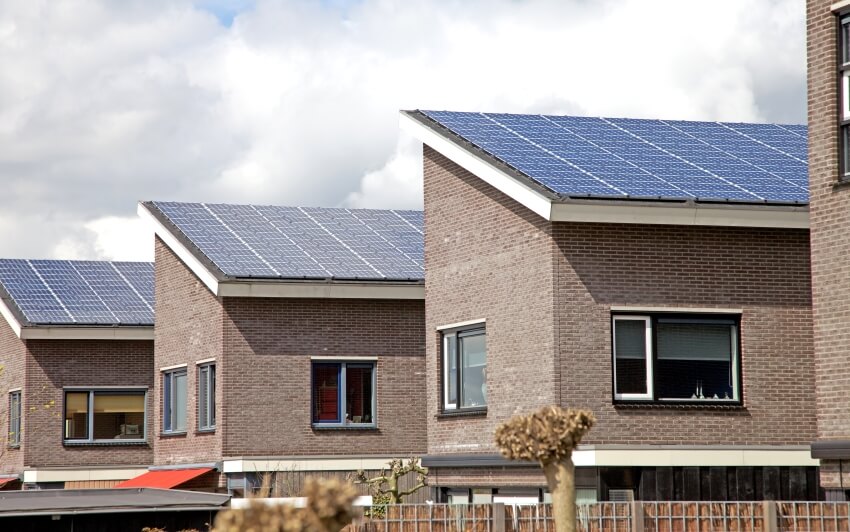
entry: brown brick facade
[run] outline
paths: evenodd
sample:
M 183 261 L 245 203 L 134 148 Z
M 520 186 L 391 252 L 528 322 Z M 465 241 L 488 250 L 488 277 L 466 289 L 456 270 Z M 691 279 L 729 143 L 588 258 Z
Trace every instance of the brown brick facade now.
M 797 230 L 556 223 L 551 224 L 425 146 L 426 271 L 426 331 L 430 338 L 427 357 L 429 416 L 429 454 L 492 452 L 492 428 L 511 414 L 552 402 L 592 408 L 599 420 L 586 443 L 607 444 L 747 444 L 772 445 L 805 444 L 815 435 L 814 360 L 812 343 L 808 236 L 806 230 Z M 613 407 L 612 400 L 610 313 L 611 305 L 654 307 L 707 307 L 741 309 L 743 407 L 724 410 L 700 408 Z M 439 419 L 439 325 L 481 318 L 487 319 L 488 409 L 486 417 Z M 798 423 L 793 434 L 775 429 L 790 417 Z
M 23 388 L 25 379 L 24 373 L 26 352 L 23 342 L 18 338 L 5 320 L 0 319 L 0 474 L 18 474 L 23 470 L 24 462 L 24 454 L 22 448 L 8 448 L 9 410 L 10 402 L 8 393 L 10 389 Z M 22 432 L 21 437 L 22 443 L 26 441 L 27 423 L 27 418 L 24 414 L 28 404 L 26 394 L 22 394 Z

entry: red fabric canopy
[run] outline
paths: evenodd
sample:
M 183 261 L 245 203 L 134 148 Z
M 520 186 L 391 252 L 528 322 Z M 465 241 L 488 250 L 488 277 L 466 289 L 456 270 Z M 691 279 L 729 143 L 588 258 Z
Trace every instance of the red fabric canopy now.
M 13 477 L 9 478 L 0 478 L 0 488 L 4 487 L 7 484 L 11 482 L 19 480 L 17 477 Z
M 159 488 L 168 489 L 173 488 L 212 470 L 212 468 L 194 468 L 190 469 L 162 470 L 150 471 L 139 476 L 117 484 L 114 488 Z

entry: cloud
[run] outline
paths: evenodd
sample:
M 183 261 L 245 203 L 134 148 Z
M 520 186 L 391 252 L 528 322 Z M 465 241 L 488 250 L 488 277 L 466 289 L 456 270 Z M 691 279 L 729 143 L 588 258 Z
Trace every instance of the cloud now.
M 155 1 L 138 2 L 22 0 L 5 4 L 0 14 L 0 163 L 0 256 L 129 257 L 136 238 L 131 228 L 124 239 L 106 235 L 127 225 L 97 222 L 133 219 L 137 200 L 146 199 L 413 208 L 421 206 L 420 147 L 398 131 L 398 109 L 407 108 L 535 112 L 666 118 L 801 122 L 805 119 L 805 33 L 803 0 L 719 0 L 708 6 L 675 0 L 587 0 L 305 1 Z

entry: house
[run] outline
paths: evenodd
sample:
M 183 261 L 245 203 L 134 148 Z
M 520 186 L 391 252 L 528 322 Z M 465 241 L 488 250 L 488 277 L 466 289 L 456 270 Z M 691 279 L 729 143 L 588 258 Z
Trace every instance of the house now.
M 850 243 L 842 229 L 850 222 L 850 199 L 848 153 L 850 146 L 850 91 L 848 71 L 850 16 L 850 1 L 808 0 L 807 5 L 808 60 L 809 174 L 810 179 L 812 280 L 814 319 L 814 339 L 816 362 L 817 432 L 811 444 L 812 456 L 821 460 L 820 480 L 831 500 L 847 500 L 850 480 L 850 397 L 846 392 L 850 372 L 849 361 L 850 329 L 846 317 L 850 309 L 850 286 L 847 281 L 850 270 L 846 258 Z
M 492 444 L 494 427 L 511 416 L 552 403 L 593 410 L 598 422 L 575 454 L 579 499 L 704 500 L 819 499 L 817 459 L 810 456 L 809 444 L 817 435 L 809 252 L 806 126 L 417 111 L 403 111 L 402 126 L 423 142 L 425 223 L 427 456 L 438 501 L 545 500 L 545 482 L 536 464 L 507 462 Z M 848 407 L 842 386 L 831 387 Z M 843 248 L 833 247 L 835 259 L 846 256 Z M 847 293 L 831 294 L 846 306 Z
M 423 454 L 426 440 L 425 403 L 424 289 L 422 257 L 422 212 L 405 211 L 328 209 L 194 203 L 142 202 L 138 213 L 155 228 L 156 321 L 153 378 L 153 466 L 144 479 L 133 481 L 135 486 L 160 487 L 159 481 L 178 470 L 199 472 L 194 488 L 242 492 L 268 480 L 284 495 L 296 494 L 306 474 L 346 476 L 359 469 L 378 471 L 389 459 Z
M 0 260 L 0 363 L 0 389 L 6 395 L 0 403 L 0 423 L 9 429 L 0 440 L 0 485 L 13 488 L 38 489 L 108 487 L 146 471 L 153 458 L 151 440 L 153 357 L 153 265 L 148 263 L 41 260 Z

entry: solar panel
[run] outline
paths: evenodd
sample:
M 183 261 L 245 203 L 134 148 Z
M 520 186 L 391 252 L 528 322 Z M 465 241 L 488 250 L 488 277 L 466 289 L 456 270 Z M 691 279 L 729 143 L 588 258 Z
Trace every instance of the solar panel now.
M 422 214 L 415 211 L 406 211 L 330 208 L 306 208 L 254 205 L 238 205 L 162 202 L 153 202 L 148 205 L 158 210 L 204 255 L 226 275 L 237 278 L 400 280 L 420 280 L 424 278 Z
M 422 111 L 425 115 L 479 149 L 497 158 L 561 196 L 636 199 L 670 199 L 759 203 L 806 203 L 808 199 L 807 164 L 807 128 L 799 125 L 753 124 L 654 120 L 435 111 Z
M 76 261 L 0 259 L 0 282 L 27 321 L 34 324 L 97 325 L 153 325 L 153 266 L 147 263 L 116 263 L 101 261 Z

